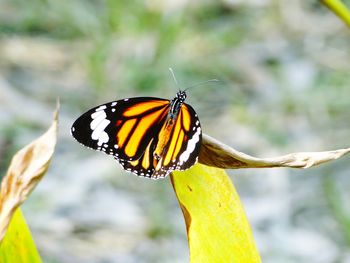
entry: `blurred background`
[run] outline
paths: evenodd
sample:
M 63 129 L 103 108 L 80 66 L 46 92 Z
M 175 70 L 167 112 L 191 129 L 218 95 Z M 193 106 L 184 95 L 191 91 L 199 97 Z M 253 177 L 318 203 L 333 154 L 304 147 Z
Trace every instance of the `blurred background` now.
M 206 84 L 192 89 L 188 92 L 188 101 L 198 112 L 204 132 L 241 151 L 260 157 L 270 157 L 298 151 L 318 151 L 349 147 L 350 125 L 350 32 L 339 19 L 318 1 L 286 0 L 212 0 L 200 1 L 178 0 L 117 1 L 109 0 L 0 0 L 0 174 L 4 175 L 12 154 L 45 131 L 49 126 L 57 97 L 61 100 L 60 133 L 56 153 L 48 173 L 22 208 L 44 261 L 51 263 L 113 263 L 188 262 L 188 248 L 184 222 L 169 180 L 151 181 L 126 173 L 113 159 L 82 147 L 70 135 L 70 126 L 77 117 L 88 109 L 102 103 L 133 96 L 149 96 L 172 98 L 178 89 L 167 69 L 172 66 L 179 81 L 184 87 L 215 77 L 222 82 Z M 350 262 L 350 158 L 346 157 L 337 161 L 307 170 L 287 169 L 253 169 L 228 171 L 241 197 L 263 262 L 274 263 L 304 262 L 333 263 Z

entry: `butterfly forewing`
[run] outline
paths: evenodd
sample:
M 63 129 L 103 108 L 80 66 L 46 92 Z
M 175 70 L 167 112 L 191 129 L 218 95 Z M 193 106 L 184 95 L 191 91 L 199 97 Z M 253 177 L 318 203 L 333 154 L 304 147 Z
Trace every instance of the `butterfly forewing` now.
M 167 108 L 170 101 L 161 99 L 141 97 L 116 101 L 101 105 L 86 112 L 75 121 L 71 129 L 72 136 L 79 142 L 88 147 L 114 156 L 121 159 L 134 160 L 138 159 L 144 151 L 152 137 L 157 131 L 164 120 L 164 114 L 166 117 Z M 147 118 L 148 122 L 143 121 Z

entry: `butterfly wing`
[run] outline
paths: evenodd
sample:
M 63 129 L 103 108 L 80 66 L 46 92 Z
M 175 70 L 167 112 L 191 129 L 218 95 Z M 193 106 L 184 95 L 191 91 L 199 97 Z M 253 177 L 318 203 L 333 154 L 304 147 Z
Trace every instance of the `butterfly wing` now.
M 154 178 L 154 170 L 155 172 L 153 151 L 155 147 L 155 143 L 153 138 L 149 143 L 141 157 L 139 159 L 132 161 L 125 160 L 116 158 L 125 170 L 129 171 L 136 174 L 136 175 L 150 178 Z M 157 178 L 154 179 L 158 179 L 158 176 Z
M 192 166 L 197 160 L 201 142 L 201 130 L 199 120 L 196 113 L 190 105 L 184 103 L 181 107 L 176 119 L 174 119 L 174 125 L 170 133 L 166 133 L 166 135 L 162 132 L 165 128 L 170 106 L 170 100 L 148 97 L 140 97 L 116 101 L 101 105 L 90 110 L 85 113 L 76 120 L 72 126 L 71 131 L 73 136 L 77 141 L 90 148 L 113 156 L 122 165 L 125 170 L 132 172 L 140 176 L 149 177 L 155 179 L 161 178 L 167 176 L 172 170 L 185 170 Z M 165 140 L 167 142 L 160 160 L 154 157 L 154 152 L 159 141 L 165 141 L 160 136 L 166 136 Z
M 155 170 L 155 176 L 162 176 L 165 172 L 167 175 L 170 171 L 177 170 L 185 170 L 191 167 L 197 162 L 201 144 L 202 137 L 202 133 L 200 123 L 198 117 L 196 113 L 191 106 L 187 104 L 183 104 L 180 111 L 170 138 L 167 150 L 164 155 L 161 166 L 159 171 Z
M 79 142 L 86 146 L 95 150 L 100 151 L 113 156 L 117 159 L 121 159 L 131 161 L 139 159 L 144 152 L 149 143 L 162 126 L 166 118 L 170 101 L 163 99 L 148 97 L 140 97 L 116 101 L 101 105 L 86 112 L 77 119 L 72 126 L 71 131 L 73 137 Z
M 154 137 L 147 147 L 143 155 L 137 161 L 122 161 L 121 163 L 124 169 L 138 173 L 138 175 L 149 177 L 153 179 L 157 179 L 165 177 L 173 170 L 185 170 L 189 168 L 197 162 L 201 144 L 202 134 L 199 120 L 197 115 L 191 106 L 187 104 L 183 104 L 177 117 L 173 128 L 170 134 L 166 149 L 163 156 L 159 161 L 154 159 L 153 153 L 158 141 L 162 139 L 158 137 L 163 133 L 160 132 Z
M 181 114 L 178 120 L 178 125 L 181 131 L 176 142 L 175 147 L 173 153 L 170 149 L 168 154 L 172 154 L 173 161 L 177 164 L 177 169 L 182 170 L 188 169 L 195 164 L 198 160 L 202 138 L 202 132 L 198 116 L 192 107 L 188 104 L 184 104 L 181 109 Z

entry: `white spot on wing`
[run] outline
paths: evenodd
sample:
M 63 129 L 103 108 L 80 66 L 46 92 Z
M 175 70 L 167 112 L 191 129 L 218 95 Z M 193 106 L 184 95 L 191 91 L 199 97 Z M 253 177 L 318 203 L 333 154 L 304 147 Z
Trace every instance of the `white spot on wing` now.
M 91 137 L 93 140 L 97 140 L 98 142 L 97 141 L 98 146 L 101 146 L 109 141 L 109 137 L 107 133 L 106 134 L 105 129 L 109 124 L 111 122 L 107 119 L 107 116 L 104 110 L 107 106 L 103 105 L 96 109 L 96 110 L 92 115 L 91 113 L 91 118 L 94 120 L 90 123 L 90 127 L 93 132 L 92 131 Z
M 193 136 L 188 142 L 186 150 L 180 155 L 179 160 L 180 165 L 181 165 L 188 160 L 190 155 L 194 150 L 196 145 L 199 141 L 201 132 L 201 128 L 199 127 L 198 126 L 197 130 Z
M 95 110 L 96 112 L 104 110 L 107 108 L 106 105 L 102 105 Z
M 107 116 L 104 110 L 100 111 L 97 111 L 92 114 L 91 113 L 91 117 L 93 120 L 90 124 L 90 128 L 93 130 L 95 130 L 99 124 L 101 122 L 106 119 Z

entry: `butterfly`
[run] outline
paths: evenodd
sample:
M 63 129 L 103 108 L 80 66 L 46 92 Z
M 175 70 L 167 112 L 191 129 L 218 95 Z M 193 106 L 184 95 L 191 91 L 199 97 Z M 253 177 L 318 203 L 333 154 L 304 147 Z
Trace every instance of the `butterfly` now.
M 107 103 L 88 110 L 75 121 L 71 128 L 71 134 L 76 140 L 85 146 L 112 156 L 121 164 L 124 169 L 139 176 L 154 179 L 164 178 L 174 170 L 185 170 L 197 163 L 202 137 L 202 131 L 197 114 L 191 106 L 185 103 L 186 92 L 179 90 L 173 100 L 151 97 L 142 97 L 128 98 Z

